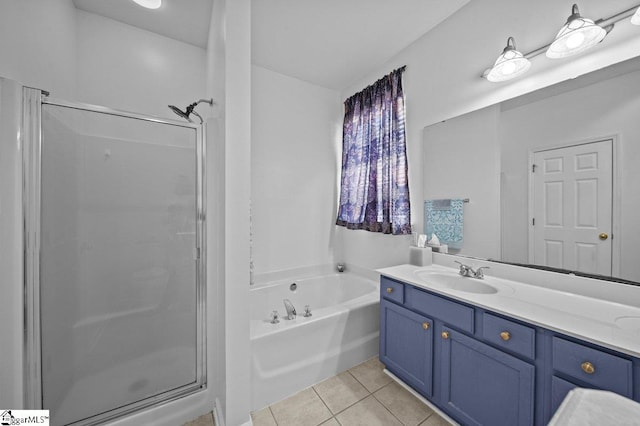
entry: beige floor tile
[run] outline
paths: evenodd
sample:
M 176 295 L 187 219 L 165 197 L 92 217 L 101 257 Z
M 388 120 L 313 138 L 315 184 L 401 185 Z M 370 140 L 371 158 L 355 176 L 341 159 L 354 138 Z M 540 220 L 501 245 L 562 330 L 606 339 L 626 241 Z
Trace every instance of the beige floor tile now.
M 416 426 L 426 419 L 434 413 L 432 409 L 419 400 L 403 387 L 394 381 L 393 381 L 381 389 L 374 393 L 374 396 L 395 416 L 406 426 Z
M 373 393 L 392 381 L 392 379 L 383 372 L 384 366 L 376 357 L 356 366 L 349 370 L 349 371 L 368 391 Z
M 436 413 L 434 413 L 422 423 L 418 426 L 451 426 L 451 424 L 446 420 L 440 416 Z
M 332 418 L 327 421 L 321 424 L 320 426 L 341 426 L 335 418 Z
M 277 426 L 274 418 L 269 408 L 268 407 L 251 413 L 251 415 L 253 426 Z
M 338 413 L 343 410 L 369 395 L 369 392 L 348 372 L 346 371 L 338 375 L 330 378 L 314 386 L 315 390 L 333 414 Z
M 337 415 L 336 418 L 342 426 L 402 426 L 402 424 L 379 402 L 372 396 L 370 396 L 359 402 Z
M 186 426 L 214 426 L 214 420 L 212 414 L 213 413 L 208 413 L 188 422 L 183 425 Z
M 270 407 L 278 426 L 317 426 L 332 417 L 332 414 L 312 388 L 308 388 L 289 398 L 274 404 Z

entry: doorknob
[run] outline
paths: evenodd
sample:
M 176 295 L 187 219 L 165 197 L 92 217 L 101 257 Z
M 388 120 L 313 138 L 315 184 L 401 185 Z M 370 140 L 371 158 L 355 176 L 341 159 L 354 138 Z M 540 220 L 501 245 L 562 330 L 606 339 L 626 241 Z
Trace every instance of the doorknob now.
M 600 233 L 599 235 L 599 239 L 604 241 L 605 240 L 608 238 L 608 234 L 606 233 Z

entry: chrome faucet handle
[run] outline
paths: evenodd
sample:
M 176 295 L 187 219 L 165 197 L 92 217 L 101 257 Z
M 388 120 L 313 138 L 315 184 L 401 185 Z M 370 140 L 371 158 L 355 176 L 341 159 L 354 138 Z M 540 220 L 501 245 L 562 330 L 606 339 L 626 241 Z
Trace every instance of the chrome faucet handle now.
M 310 310 L 310 305 L 305 305 L 304 310 L 305 308 L 304 315 L 302 316 L 307 317 L 311 317 L 312 315 L 311 311 Z
M 277 310 L 273 310 L 271 314 L 271 324 L 276 324 L 280 322 L 278 318 L 279 315 Z
M 456 260 L 456 261 L 453 262 L 460 264 L 459 271 L 459 275 L 464 276 L 469 276 L 469 273 L 471 269 L 468 265 L 463 264 L 463 263 Z
M 490 269 L 490 267 L 486 266 L 481 266 L 480 268 L 479 266 L 475 272 L 475 278 L 482 279 L 484 278 L 484 274 L 483 269 Z

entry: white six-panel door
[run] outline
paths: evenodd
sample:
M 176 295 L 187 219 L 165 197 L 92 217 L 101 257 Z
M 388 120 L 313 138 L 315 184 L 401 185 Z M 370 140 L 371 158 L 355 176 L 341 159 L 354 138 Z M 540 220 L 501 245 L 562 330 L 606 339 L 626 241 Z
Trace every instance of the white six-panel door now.
M 535 152 L 533 156 L 534 165 L 533 170 L 533 263 L 548 266 L 583 272 L 607 275 L 611 275 L 612 261 L 611 231 L 612 227 L 613 143 L 610 139 L 597 142 Z

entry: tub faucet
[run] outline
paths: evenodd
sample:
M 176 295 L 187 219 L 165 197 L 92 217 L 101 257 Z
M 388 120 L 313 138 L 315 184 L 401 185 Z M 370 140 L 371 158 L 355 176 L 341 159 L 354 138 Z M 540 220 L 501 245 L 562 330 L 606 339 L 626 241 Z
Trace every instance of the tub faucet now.
M 283 302 L 285 306 L 287 314 L 287 318 L 288 320 L 292 320 L 296 318 L 296 312 L 295 308 L 289 299 L 284 299 Z

